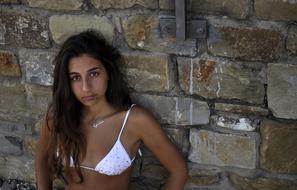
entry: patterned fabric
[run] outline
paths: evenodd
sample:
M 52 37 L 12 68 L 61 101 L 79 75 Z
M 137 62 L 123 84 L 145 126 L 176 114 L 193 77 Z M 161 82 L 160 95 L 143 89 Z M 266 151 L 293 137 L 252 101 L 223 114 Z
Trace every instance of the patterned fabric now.
M 132 165 L 133 160 L 134 161 L 135 157 L 131 160 L 128 154 L 120 140 L 120 138 L 128 118 L 131 108 L 136 104 L 133 104 L 126 113 L 124 121 L 117 139 L 115 143 L 111 149 L 103 159 L 97 164 L 95 168 L 93 168 L 81 165 L 80 167 L 86 169 L 95 171 L 99 173 L 111 176 L 115 175 L 119 175 Z M 74 167 L 73 166 L 73 159 L 71 156 L 71 161 L 70 166 Z M 138 151 L 141 156 L 140 148 Z

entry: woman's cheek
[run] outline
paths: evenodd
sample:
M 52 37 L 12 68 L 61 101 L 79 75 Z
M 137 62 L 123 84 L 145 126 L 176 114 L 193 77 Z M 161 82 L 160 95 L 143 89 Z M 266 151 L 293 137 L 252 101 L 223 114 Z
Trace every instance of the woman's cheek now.
M 78 98 L 79 92 L 79 85 L 78 84 L 73 82 L 71 85 L 71 88 L 74 95 Z

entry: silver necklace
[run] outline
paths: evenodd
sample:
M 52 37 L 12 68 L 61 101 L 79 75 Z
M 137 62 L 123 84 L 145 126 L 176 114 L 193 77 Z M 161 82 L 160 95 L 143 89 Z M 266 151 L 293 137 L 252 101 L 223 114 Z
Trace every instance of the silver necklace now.
M 91 125 L 91 127 L 96 128 L 102 124 L 104 123 L 104 119 L 99 118 L 95 120 Z
M 103 117 L 99 117 L 94 120 L 90 125 L 92 128 L 97 128 L 102 124 L 103 124 L 105 119 L 111 116 L 116 114 L 117 112 L 118 114 L 118 111 L 107 115 Z

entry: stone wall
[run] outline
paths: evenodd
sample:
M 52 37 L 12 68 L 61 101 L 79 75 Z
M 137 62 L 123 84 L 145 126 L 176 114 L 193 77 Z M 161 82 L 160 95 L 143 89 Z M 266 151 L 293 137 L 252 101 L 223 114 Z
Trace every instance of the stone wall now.
M 125 58 L 125 71 L 131 87 L 132 97 L 135 102 L 152 110 L 166 132 L 182 153 L 187 161 L 190 176 L 185 189 L 251 189 L 290 190 L 297 189 L 297 25 L 297 0 L 192 0 L 187 2 L 189 20 L 205 23 L 200 29 L 202 33 L 199 37 L 177 42 L 174 36 L 174 22 L 175 16 L 173 0 L 31 0 L 0 0 L 0 145 L 0 177 L 34 182 L 34 156 L 42 117 L 51 99 L 51 93 L 53 65 L 52 60 L 60 45 L 69 35 L 90 28 L 97 29 L 112 43 L 120 49 Z M 149 151 L 144 148 L 144 156 L 137 160 L 131 183 L 131 189 L 161 189 L 167 174 L 165 170 Z

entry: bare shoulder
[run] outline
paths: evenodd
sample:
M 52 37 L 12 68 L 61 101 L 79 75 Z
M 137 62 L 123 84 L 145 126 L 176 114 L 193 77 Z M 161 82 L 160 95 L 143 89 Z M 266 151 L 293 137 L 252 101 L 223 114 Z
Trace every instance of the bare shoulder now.
M 144 133 L 148 134 L 150 132 L 161 130 L 159 122 L 156 119 L 152 112 L 142 106 L 136 105 L 131 110 L 129 118 L 130 121 L 132 126 L 133 126 L 133 131 L 140 137 L 141 137 L 145 134 Z
M 133 123 L 144 124 L 143 122 L 155 122 L 156 120 L 154 116 L 151 111 L 150 111 L 147 109 L 139 105 L 136 105 L 131 109 L 130 116 Z

